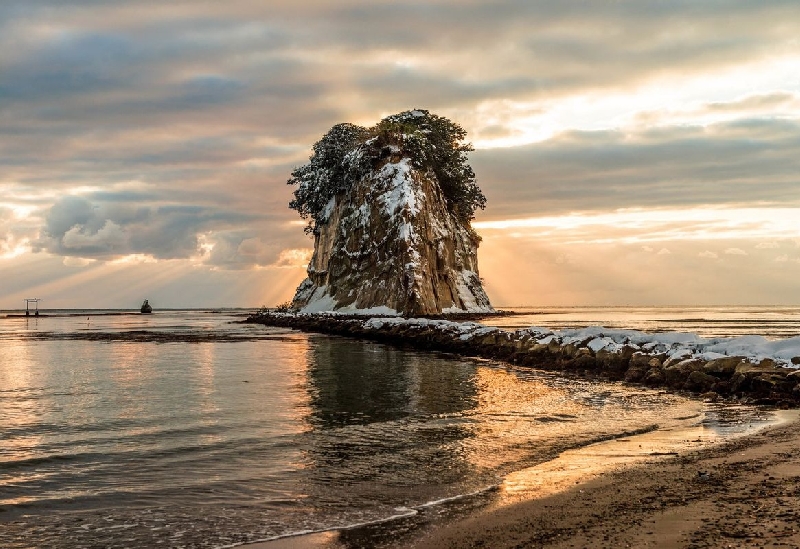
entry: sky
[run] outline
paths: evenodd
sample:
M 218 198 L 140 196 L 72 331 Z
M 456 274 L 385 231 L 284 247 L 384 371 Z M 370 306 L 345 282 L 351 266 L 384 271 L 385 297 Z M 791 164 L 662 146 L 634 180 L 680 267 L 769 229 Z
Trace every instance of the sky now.
M 800 305 L 800 2 L 790 1 L 551 1 L 547 0 L 437 1 L 131 0 L 7 0 L 0 3 L 0 309 L 24 308 L 23 298 L 41 298 L 41 308 L 136 308 L 146 297 L 157 307 L 270 307 L 290 299 L 304 275 L 313 243 L 297 213 L 289 209 L 291 169 L 307 162 L 312 144 L 337 122 L 372 125 L 386 115 L 421 107 L 463 125 L 476 149 L 469 158 L 488 201 L 473 223 L 483 240 L 479 252 L 480 273 L 494 306 Z

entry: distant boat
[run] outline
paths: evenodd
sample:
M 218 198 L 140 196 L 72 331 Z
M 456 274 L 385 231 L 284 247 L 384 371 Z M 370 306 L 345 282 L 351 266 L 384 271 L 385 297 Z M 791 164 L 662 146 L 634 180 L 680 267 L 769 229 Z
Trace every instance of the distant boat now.
M 149 303 L 147 299 L 145 299 L 140 309 L 141 313 L 146 314 L 152 313 L 152 307 Z

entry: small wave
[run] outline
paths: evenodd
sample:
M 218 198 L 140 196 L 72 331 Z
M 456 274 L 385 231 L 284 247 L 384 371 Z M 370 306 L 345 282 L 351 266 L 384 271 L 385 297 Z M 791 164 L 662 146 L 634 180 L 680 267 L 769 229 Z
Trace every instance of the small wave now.
M 44 464 L 69 462 L 84 459 L 88 456 L 99 456 L 102 454 L 92 453 L 93 454 L 85 453 L 83 454 L 62 454 L 46 456 L 41 456 L 12 460 L 14 459 L 4 459 L 0 464 L 0 471 L 20 468 L 25 467 L 31 467 Z
M 216 546 L 215 549 L 231 549 L 237 547 L 259 543 L 269 542 L 284 539 L 324 533 L 328 532 L 349 530 L 382 524 L 415 516 L 420 512 L 410 507 L 407 512 L 360 523 L 354 523 L 343 526 L 333 526 L 325 528 L 302 530 L 278 535 L 260 539 L 256 539 L 238 543 Z
M 499 490 L 501 485 L 497 484 L 493 484 L 469 493 L 437 499 L 414 507 L 412 509 L 420 510 L 444 504 L 460 501 L 479 496 Z
M 380 525 L 417 516 L 422 512 L 428 509 L 474 498 L 500 490 L 500 484 L 494 484 L 479 489 L 472 492 L 441 498 L 410 507 L 399 507 L 395 509 L 399 513 L 371 520 L 343 525 L 314 529 L 299 530 L 265 538 L 227 545 L 218 546 L 214 549 L 231 549 L 252 544 L 268 542 L 291 538 L 306 536 L 331 532 L 352 530 Z

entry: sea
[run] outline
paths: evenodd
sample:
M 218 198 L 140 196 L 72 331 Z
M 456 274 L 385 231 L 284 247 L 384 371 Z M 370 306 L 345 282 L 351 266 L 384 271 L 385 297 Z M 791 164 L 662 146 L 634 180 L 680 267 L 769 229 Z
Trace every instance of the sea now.
M 633 456 L 615 445 L 657 432 L 660 442 L 637 458 L 650 458 L 735 437 L 779 420 L 774 413 L 745 406 L 724 405 L 618 383 L 591 382 L 486 360 L 394 348 L 377 343 L 244 323 L 248 309 L 160 310 L 148 315 L 122 310 L 42 310 L 38 317 L 0 310 L 0 548 L 227 548 L 336 531 L 346 547 L 388 547 L 430 523 L 519 496 L 532 479 L 541 493 L 557 483 L 551 471 L 569 469 L 580 478 L 581 470 Z M 487 319 L 484 323 L 512 329 L 535 326 L 557 329 L 599 325 L 645 331 L 682 331 L 713 338 L 755 334 L 777 339 L 800 335 L 800 308 L 519 308 L 512 315 Z M 527 484 L 514 481 L 527 470 Z

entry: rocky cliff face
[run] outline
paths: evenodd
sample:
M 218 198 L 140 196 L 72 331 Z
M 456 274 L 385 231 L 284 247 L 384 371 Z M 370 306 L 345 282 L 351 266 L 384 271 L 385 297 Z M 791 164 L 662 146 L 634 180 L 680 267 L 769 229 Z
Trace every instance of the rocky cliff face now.
M 299 286 L 293 301 L 294 308 L 306 312 L 368 310 L 377 313 L 395 312 L 409 316 L 464 312 L 492 312 L 492 306 L 482 287 L 478 273 L 477 250 L 479 239 L 469 226 L 460 220 L 448 209 L 440 186 L 432 172 L 415 169 L 409 157 L 396 148 L 349 189 L 331 199 L 316 223 L 314 253 L 308 268 L 308 277 Z

